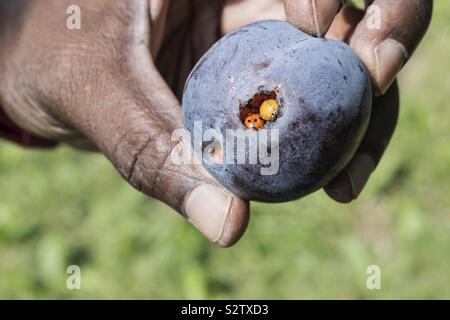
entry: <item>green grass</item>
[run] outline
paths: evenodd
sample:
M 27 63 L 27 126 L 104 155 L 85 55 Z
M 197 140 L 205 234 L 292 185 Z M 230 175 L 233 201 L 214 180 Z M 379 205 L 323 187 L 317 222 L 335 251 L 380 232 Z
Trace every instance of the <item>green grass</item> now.
M 439 0 L 435 2 L 435 16 L 426 38 L 401 75 L 402 109 L 396 134 L 382 162 L 359 200 L 350 205 L 340 205 L 332 202 L 321 192 L 295 202 L 277 205 L 253 204 L 252 220 L 247 233 L 240 243 L 231 249 L 223 250 L 212 246 L 180 217 L 164 205 L 137 192 L 120 179 L 109 163 L 100 155 L 80 153 L 65 147 L 49 152 L 24 150 L 5 142 L 0 141 L 0 298 L 253 298 L 280 298 L 293 299 L 316 298 L 371 298 L 380 299 L 403 298 L 450 298 L 450 74 L 449 70 L 450 44 L 450 2 Z M 82 274 L 82 290 L 66 290 L 66 267 L 73 264 L 80 265 Z M 382 289 L 370 291 L 366 287 L 366 268 L 374 263 L 382 269 Z

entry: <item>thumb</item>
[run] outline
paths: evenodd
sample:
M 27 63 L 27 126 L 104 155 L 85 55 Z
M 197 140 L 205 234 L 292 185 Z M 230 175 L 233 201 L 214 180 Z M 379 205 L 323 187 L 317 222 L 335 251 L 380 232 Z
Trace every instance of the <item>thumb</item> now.
M 245 230 L 249 219 L 249 204 L 222 188 L 206 171 L 199 163 L 178 163 L 172 160 L 180 148 L 187 150 L 191 150 L 185 139 L 179 140 L 173 139 L 173 132 L 183 127 L 180 105 L 176 98 L 163 80 L 150 61 L 136 56 L 130 70 L 119 76 L 120 82 L 110 79 L 104 82 L 108 84 L 104 90 L 101 99 L 91 97 L 90 112 L 85 112 L 81 109 L 72 113 L 72 123 L 93 142 L 108 158 L 127 181 L 137 189 L 164 202 L 179 212 L 212 242 L 224 247 L 231 246 L 241 237 Z M 77 113 L 78 119 L 74 118 Z
M 180 107 L 177 100 L 152 65 L 145 69 L 152 70 L 145 75 L 141 72 L 137 77 L 126 74 L 120 76 L 120 82 L 110 79 L 100 98 L 90 97 L 91 104 L 85 104 L 89 111 L 80 107 L 71 112 L 71 123 L 92 141 L 114 165 L 125 179 L 137 189 L 164 202 L 179 212 L 212 242 L 225 247 L 234 244 L 245 231 L 249 216 L 249 204 L 222 188 L 206 171 L 199 163 L 178 163 L 172 160 L 180 148 L 186 150 L 190 148 L 185 139 L 179 140 L 173 139 L 173 132 L 183 127 Z M 85 106 L 83 102 L 78 105 Z
M 175 147 L 181 143 L 171 139 L 173 130 L 183 127 L 179 103 L 153 64 L 151 53 L 156 54 L 162 39 L 151 36 L 150 27 L 161 33 L 159 26 L 165 21 L 157 18 L 159 14 L 149 14 L 150 1 L 146 0 L 104 2 L 83 0 L 87 8 L 83 12 L 83 28 L 75 31 L 59 27 L 65 24 L 65 16 L 51 13 L 65 7 L 68 1 L 49 1 L 48 5 L 36 0 L 27 8 L 23 26 L 17 29 L 17 44 L 9 46 L 7 52 L 1 52 L 2 80 L 0 84 L 2 104 L 16 122 L 40 136 L 68 141 L 80 133 L 95 145 L 113 164 L 124 178 L 137 189 L 164 202 L 182 214 L 209 239 L 221 246 L 229 246 L 235 243 L 245 231 L 249 216 L 249 204 L 224 189 L 198 164 L 177 164 L 170 160 Z M 164 13 L 166 1 L 151 1 L 154 11 Z

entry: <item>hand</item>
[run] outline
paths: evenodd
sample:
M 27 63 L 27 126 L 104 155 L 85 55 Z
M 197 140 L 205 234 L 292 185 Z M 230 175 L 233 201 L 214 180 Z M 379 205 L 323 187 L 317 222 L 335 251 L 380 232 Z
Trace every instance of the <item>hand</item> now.
M 180 104 L 168 84 L 177 92 L 196 60 L 219 38 L 218 25 L 220 10 L 219 2 L 208 1 L 193 5 L 194 1 L 174 0 L 170 3 L 164 0 L 76 0 L 76 4 L 81 8 L 81 30 L 66 29 L 67 9 L 74 2 L 69 0 L 1 0 L 0 5 L 0 100 L 2 109 L 14 123 L 34 136 L 63 142 L 85 149 L 98 149 L 111 161 L 123 177 L 137 189 L 166 203 L 179 212 L 212 241 L 221 246 L 230 246 L 238 240 L 245 230 L 249 215 L 249 204 L 233 195 L 218 185 L 200 165 L 178 166 L 168 159 L 177 143 L 171 140 L 171 134 L 175 129 L 183 127 Z M 205 28 L 206 22 L 217 27 Z
M 165 202 L 181 213 L 212 241 L 222 246 L 229 246 L 236 242 L 245 230 L 248 220 L 249 205 L 216 184 L 201 166 L 179 167 L 167 160 L 174 147 L 169 136 L 174 129 L 182 127 L 179 103 L 173 92 L 180 96 L 187 75 L 196 61 L 220 36 L 216 27 L 220 20 L 223 33 L 234 27 L 262 18 L 284 18 L 282 1 L 268 0 L 227 1 L 222 12 L 219 2 L 214 1 L 154 0 L 149 3 L 145 0 L 121 1 L 79 0 L 78 4 L 82 9 L 82 30 L 67 30 L 65 10 L 71 3 L 65 0 L 3 0 L 0 4 L 0 56 L 0 101 L 5 112 L 21 128 L 39 137 L 62 141 L 81 148 L 98 149 L 108 157 L 125 179 L 138 189 Z M 344 201 L 349 182 L 336 179 L 327 189 L 337 200 Z M 291 7 L 287 0 L 286 7 L 290 21 L 296 23 L 295 16 L 310 9 L 306 0 Z M 371 146 L 373 141 L 381 141 L 380 136 L 390 138 L 389 129 L 379 134 L 377 129 L 369 129 L 365 144 Z M 329 30 L 342 31 L 341 25 L 353 31 L 354 25 L 344 21 Z M 248 6 L 250 2 L 256 6 L 235 15 L 229 15 L 237 8 Z M 382 112 L 374 113 L 372 123 L 378 128 L 376 118 L 386 122 Z M 396 90 L 380 99 L 395 100 L 396 94 Z M 386 102 L 385 113 L 392 114 L 391 109 Z M 329 28 L 319 24 L 318 31 Z M 344 9 L 335 17 L 343 16 Z M 318 20 L 311 16 L 308 21 Z M 298 26 L 307 31 L 306 26 Z
M 284 11 L 282 10 L 283 0 L 229 0 L 230 6 L 226 7 L 222 28 L 228 32 L 240 26 L 261 18 L 273 18 L 286 19 L 303 31 L 314 36 L 328 38 L 347 42 L 364 62 L 371 77 L 374 91 L 373 111 L 368 129 L 360 147 L 348 165 L 329 185 L 324 188 L 328 195 L 339 202 L 347 203 L 358 197 L 370 176 L 382 157 L 396 126 L 399 107 L 399 95 L 395 77 L 411 56 L 424 34 L 430 22 L 432 10 L 432 0 L 366 0 L 366 10 L 360 10 L 342 0 L 284 0 Z M 252 18 L 247 12 L 253 12 Z M 232 19 L 233 16 L 241 19 Z
M 311 34 L 318 36 L 325 35 L 329 38 L 348 42 L 353 49 L 365 64 L 371 77 L 374 91 L 373 109 L 370 123 L 365 137 L 358 151 L 348 165 L 325 189 L 328 195 L 337 201 L 347 203 L 358 197 L 368 180 L 371 174 L 378 164 L 387 146 L 396 126 L 399 106 L 399 97 L 397 83 L 392 84 L 397 74 L 411 56 L 427 29 L 431 18 L 432 10 L 432 0 L 384 0 L 366 1 L 366 11 L 360 10 L 350 5 L 341 6 L 343 1 L 337 0 L 314 0 L 310 1 L 286 0 L 285 4 L 288 19 L 299 28 Z

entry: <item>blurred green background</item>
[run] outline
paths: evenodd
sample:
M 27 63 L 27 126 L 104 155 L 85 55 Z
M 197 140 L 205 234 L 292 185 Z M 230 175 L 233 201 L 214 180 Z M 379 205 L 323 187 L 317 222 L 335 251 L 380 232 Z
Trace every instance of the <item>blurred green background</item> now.
M 450 298 L 450 18 L 450 1 L 437 0 L 431 27 L 423 43 L 400 77 L 402 107 L 397 131 L 382 162 L 359 200 L 350 205 L 335 204 L 320 192 L 299 201 L 279 205 L 253 204 L 251 225 L 241 242 L 231 249 L 219 249 L 211 245 L 179 216 L 164 205 L 135 191 L 119 177 L 110 164 L 100 155 L 80 153 L 65 147 L 49 152 L 25 150 L 0 140 L 0 298 L 147 298 L 154 299 L 177 298 L 275 298 L 294 299 L 317 298 L 371 298 L 380 299 L 403 298 Z M 82 290 L 67 290 L 65 269 L 72 264 L 81 266 Z M 382 271 L 381 290 L 368 290 L 366 286 L 368 265 L 379 265 Z

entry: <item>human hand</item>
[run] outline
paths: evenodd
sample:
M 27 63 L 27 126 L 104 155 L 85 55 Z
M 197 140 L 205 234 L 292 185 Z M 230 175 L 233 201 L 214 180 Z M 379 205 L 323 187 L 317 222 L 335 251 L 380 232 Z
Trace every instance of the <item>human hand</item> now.
M 170 139 L 171 130 L 182 127 L 178 101 L 172 91 L 180 96 L 185 79 L 198 58 L 220 37 L 217 27 L 220 20 L 223 34 L 235 27 L 263 18 L 285 18 L 283 3 L 276 0 L 258 0 L 258 5 L 242 12 L 242 5 L 257 4 L 255 0 L 229 0 L 222 9 L 217 1 L 191 2 L 176 0 L 171 2 L 160 0 L 152 1 L 149 8 L 147 1 L 134 0 L 124 4 L 119 1 L 78 1 L 83 10 L 83 29 L 76 31 L 64 28 L 66 15 L 54 12 L 64 12 L 70 3 L 66 1 L 19 0 L 1 2 L 0 42 L 2 48 L 9 48 L 0 52 L 0 69 L 5 76 L 0 80 L 0 94 L 2 106 L 9 116 L 22 128 L 41 137 L 58 140 L 84 148 L 98 148 L 110 159 L 122 175 L 136 188 L 165 202 L 180 212 L 211 240 L 225 247 L 236 242 L 245 230 L 248 220 L 248 204 L 232 195 L 216 184 L 201 166 L 178 167 L 166 161 L 174 146 Z M 335 199 L 342 202 L 351 201 L 361 190 L 382 154 L 394 129 L 398 110 L 398 92 L 395 84 L 387 94 L 374 100 L 374 111 L 366 137 L 357 154 L 348 167 L 325 190 Z M 312 1 L 301 1 L 294 5 L 293 1 L 285 0 L 288 19 L 305 31 L 317 35 L 329 29 L 328 37 L 352 42 L 356 37 L 363 13 L 348 6 L 339 11 L 319 0 L 315 2 L 316 13 L 310 17 Z M 420 39 L 429 21 L 425 18 L 419 31 L 416 42 Z M 431 6 L 421 5 L 423 11 L 431 13 Z M 237 7 L 240 15 L 231 14 Z
M 395 129 L 399 107 L 399 99 L 398 88 L 395 77 L 413 53 L 428 27 L 431 18 L 432 8 L 432 0 L 400 0 L 396 1 L 384 0 L 366 1 L 366 10 L 359 10 L 350 4 L 342 6 L 345 1 L 335 0 L 284 0 L 288 20 L 302 30 L 310 34 L 347 42 L 365 64 L 372 80 L 374 95 L 372 114 L 368 129 L 360 147 L 348 165 L 325 189 L 328 195 L 337 201 L 347 203 L 358 197 L 383 154 Z
M 365 137 L 356 153 L 345 169 L 324 188 L 327 194 L 337 202 L 348 203 L 358 197 L 381 158 L 395 129 L 399 110 L 399 94 L 395 77 L 411 56 L 427 29 L 431 18 L 432 8 L 432 0 L 365 0 L 366 10 L 361 10 L 343 0 L 227 0 L 221 29 L 226 33 L 251 22 L 262 19 L 273 19 L 287 20 L 303 31 L 311 35 L 347 42 L 365 64 L 372 80 L 374 96 L 371 119 Z
M 137 189 L 164 202 L 182 214 L 210 240 L 221 246 L 230 246 L 238 240 L 245 230 L 249 216 L 249 204 L 231 194 L 211 178 L 201 165 L 177 165 L 170 160 L 174 147 L 184 141 L 172 141 L 171 134 L 175 129 L 183 127 L 180 104 L 170 87 L 176 91 L 197 58 L 219 38 L 218 32 L 207 38 L 208 30 L 195 34 L 197 20 L 210 13 L 210 23 L 218 23 L 220 10 L 219 4 L 193 7 L 193 1 L 173 0 L 171 6 L 164 0 L 77 0 L 76 4 L 81 8 L 81 30 L 71 30 L 66 27 L 67 9 L 74 2 L 67 0 L 2 0 L 0 5 L 0 100 L 2 109 L 14 123 L 24 130 L 38 137 L 64 142 L 85 149 L 98 149 L 110 160 L 124 178 Z M 192 15 L 196 11 L 196 19 Z

